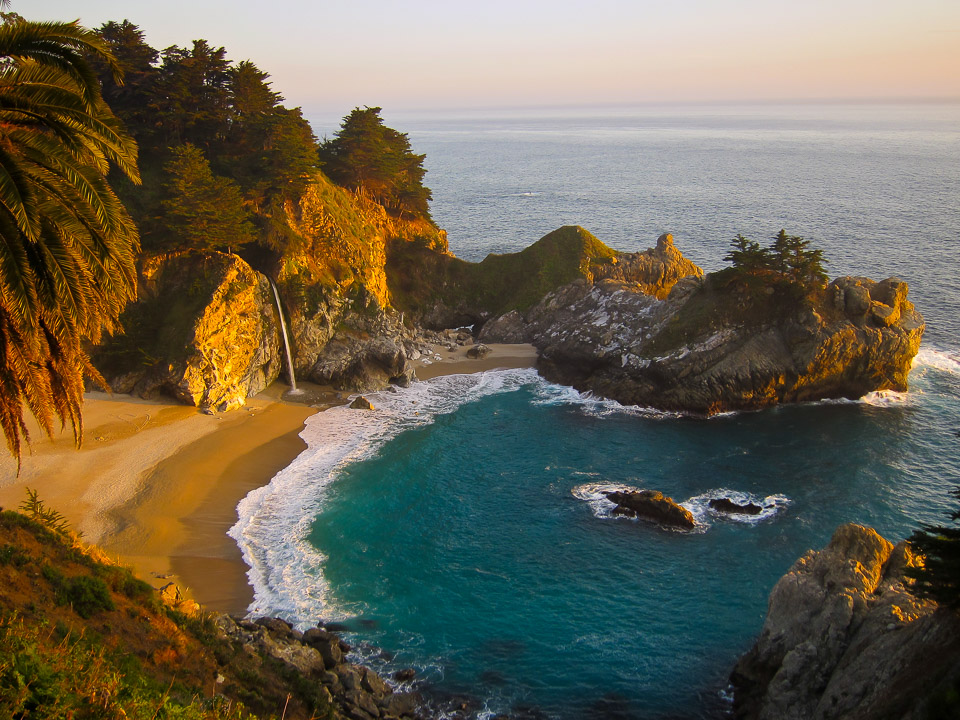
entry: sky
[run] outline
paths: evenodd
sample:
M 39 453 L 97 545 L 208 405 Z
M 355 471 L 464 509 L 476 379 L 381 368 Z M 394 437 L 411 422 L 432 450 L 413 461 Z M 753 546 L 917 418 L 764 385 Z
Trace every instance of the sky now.
M 31 20 L 80 20 L 87 28 L 127 18 L 144 32 L 147 43 L 159 50 L 203 38 L 216 47 L 224 46 L 230 60 L 250 60 L 268 74 L 289 105 L 302 107 L 306 116 L 343 115 L 356 106 L 380 106 L 393 111 L 550 106 L 603 106 L 651 103 L 960 98 L 960 0 L 423 0 L 32 0 L 11 0 L 9 9 Z

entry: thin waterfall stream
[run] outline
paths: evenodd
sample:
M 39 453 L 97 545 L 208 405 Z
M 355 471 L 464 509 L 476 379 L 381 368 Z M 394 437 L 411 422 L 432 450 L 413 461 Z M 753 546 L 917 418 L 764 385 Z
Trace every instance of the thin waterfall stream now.
M 270 284 L 274 295 L 279 316 L 287 363 L 289 383 L 291 388 L 288 394 L 300 394 L 304 391 L 298 389 L 296 383 L 295 373 L 290 346 L 287 328 L 276 284 L 271 279 Z

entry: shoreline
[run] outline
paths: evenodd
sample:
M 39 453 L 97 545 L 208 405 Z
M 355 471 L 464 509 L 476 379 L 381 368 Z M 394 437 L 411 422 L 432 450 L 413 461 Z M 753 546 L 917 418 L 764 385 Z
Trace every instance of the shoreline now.
M 306 418 L 357 395 L 305 383 L 306 393 L 298 402 L 283 397 L 287 385 L 278 382 L 248 400 L 244 408 L 220 415 L 207 415 L 194 407 L 127 396 L 93 392 L 84 395 L 84 445 L 77 451 L 69 431 L 57 433 L 49 441 L 29 418 L 33 444 L 25 449 L 20 477 L 13 457 L 0 457 L 0 507 L 15 508 L 25 499 L 27 487 L 37 491 L 39 499 L 65 516 L 75 530 L 157 588 L 172 581 L 207 609 L 244 615 L 254 596 L 239 547 L 225 532 L 237 521 L 236 506 L 251 490 L 265 485 L 307 447 L 300 437 Z M 466 358 L 467 347 L 436 350 L 441 359 L 427 358 L 414 362 L 420 381 L 451 374 L 468 374 L 495 369 L 535 367 L 536 349 L 528 345 L 489 345 L 491 353 L 482 359 Z

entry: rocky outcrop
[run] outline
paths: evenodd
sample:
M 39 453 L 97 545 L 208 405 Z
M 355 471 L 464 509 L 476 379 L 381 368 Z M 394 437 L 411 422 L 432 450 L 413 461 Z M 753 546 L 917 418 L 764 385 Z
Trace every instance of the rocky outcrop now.
M 509 313 L 486 324 L 480 335 L 481 342 L 533 342 L 542 353 L 538 367 L 546 378 L 628 404 L 707 414 L 731 410 L 754 409 L 779 403 L 837 398 L 857 398 L 876 390 L 905 390 L 912 360 L 918 351 L 924 328 L 923 319 L 907 299 L 907 284 L 893 277 L 878 284 L 863 278 L 841 278 L 813 294 L 798 298 L 788 286 L 741 287 L 719 272 L 704 279 L 689 277 L 676 281 L 666 299 L 661 301 L 632 284 L 608 279 L 597 283 L 575 282 L 552 293 L 525 313 Z
M 760 505 L 750 502 L 743 504 L 736 503 L 728 498 L 713 498 L 708 501 L 708 506 L 715 511 L 730 514 L 758 515 L 763 509 Z
M 956 612 L 916 598 L 904 578 L 904 569 L 919 562 L 905 542 L 894 546 L 871 529 L 851 524 L 838 527 L 826 549 L 806 553 L 774 587 L 762 631 L 754 647 L 740 659 L 730 679 L 734 687 L 734 710 L 736 717 L 763 720 L 901 720 L 925 718 L 928 703 L 960 680 L 960 617 Z
M 115 391 L 149 397 L 164 393 L 190 405 L 222 411 L 242 406 L 247 397 L 263 390 L 280 372 L 282 355 L 275 303 L 269 281 L 237 256 L 214 252 L 185 251 L 148 259 L 142 265 L 139 280 L 139 301 L 128 307 L 121 320 L 126 330 L 95 349 L 93 360 Z
M 524 313 L 549 293 L 577 280 L 588 283 L 613 278 L 656 297 L 665 297 L 678 279 L 689 275 L 700 276 L 703 272 L 674 249 L 671 235 L 661 235 L 656 248 L 637 253 L 619 252 L 607 246 L 581 226 L 565 226 L 550 233 L 518 253 L 489 255 L 479 263 L 466 262 L 449 255 L 430 252 L 411 243 L 394 243 L 388 247 L 387 278 L 394 304 L 417 318 L 422 325 L 433 328 L 480 324 L 511 311 Z
M 640 490 L 638 491 L 616 491 L 606 493 L 606 497 L 617 505 L 612 514 L 641 518 L 667 527 L 692 530 L 696 525 L 692 513 L 675 502 L 672 498 L 664 496 L 662 492 L 651 490 Z
M 416 720 L 427 716 L 419 711 L 420 697 L 416 693 L 396 692 L 371 669 L 347 662 L 344 656 L 350 648 L 333 633 L 314 627 L 301 634 L 282 619 L 275 618 L 261 618 L 254 621 L 234 619 L 227 615 L 215 614 L 212 618 L 219 640 L 254 658 L 265 658 L 284 664 L 305 683 L 314 683 L 321 688 L 320 693 L 337 712 L 336 716 L 358 720 L 399 720 L 403 719 Z
M 597 266 L 593 268 L 593 281 L 606 279 L 617 280 L 635 286 L 640 292 L 661 299 L 665 299 L 674 285 L 681 279 L 689 277 L 701 277 L 704 273 L 698 266 L 683 256 L 675 246 L 672 234 L 664 233 L 658 237 L 656 247 L 638 253 L 616 253 L 607 264 Z

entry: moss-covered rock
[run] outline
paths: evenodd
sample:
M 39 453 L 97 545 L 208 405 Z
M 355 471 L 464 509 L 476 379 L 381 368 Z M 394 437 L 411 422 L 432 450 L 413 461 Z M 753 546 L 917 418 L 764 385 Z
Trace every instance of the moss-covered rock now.
M 672 236 L 662 235 L 657 248 L 640 253 L 621 253 L 607 246 L 581 226 L 565 226 L 550 233 L 519 253 L 489 255 L 479 263 L 470 263 L 446 254 L 435 253 L 414 244 L 393 244 L 388 247 L 387 279 L 395 305 L 400 309 L 414 314 L 430 327 L 447 327 L 474 323 L 512 311 L 526 311 L 553 290 L 580 279 L 590 282 L 611 278 L 634 284 L 644 292 L 662 298 L 680 277 L 703 274 L 698 267 L 684 258 L 673 246 Z

